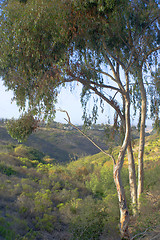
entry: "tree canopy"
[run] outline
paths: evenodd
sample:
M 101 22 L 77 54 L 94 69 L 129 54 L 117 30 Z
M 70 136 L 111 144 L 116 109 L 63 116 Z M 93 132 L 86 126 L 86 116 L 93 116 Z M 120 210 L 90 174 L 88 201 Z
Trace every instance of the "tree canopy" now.
M 118 71 L 119 65 L 126 71 L 136 74 L 134 62 L 142 63 L 147 59 L 149 64 L 153 64 L 153 57 L 157 58 L 157 51 L 155 51 L 159 42 L 158 16 L 159 10 L 156 1 L 120 1 L 113 0 L 107 1 L 57 1 L 53 1 L 39 0 L 35 1 L 29 0 L 24 3 L 21 1 L 11 0 L 6 2 L 5 0 L 1 15 L 1 27 L 0 70 L 6 86 L 14 91 L 19 106 L 24 107 L 27 99 L 30 108 L 36 108 L 44 113 L 52 115 L 60 86 L 64 86 L 64 83 L 78 81 L 84 86 L 81 97 L 84 108 L 86 107 L 86 102 L 89 98 L 90 93 L 95 86 L 102 93 L 101 89 L 105 87 L 121 93 L 124 89 L 125 81 L 117 86 L 116 76 L 109 74 L 109 69 L 111 66 L 107 67 L 107 71 L 103 71 L 103 66 L 108 66 L 108 60 L 112 63 L 112 69 L 117 62 L 117 72 L 114 70 L 115 75 Z M 110 80 L 105 80 L 104 75 L 109 79 L 114 80 L 114 84 L 107 86 L 106 82 L 110 83 Z M 107 101 L 112 104 L 110 100 L 114 95 L 107 97 L 104 93 L 103 95 Z M 96 113 L 96 104 L 92 112 Z M 106 94 L 110 95 L 109 90 Z M 155 53 L 150 55 L 153 51 Z
M 144 75 L 150 67 L 158 65 L 159 35 L 159 6 L 157 1 L 135 0 L 128 1 L 106 0 L 84 0 L 63 1 L 49 0 L 30 0 L 25 1 L 11 0 L 3 2 L 0 20 L 1 20 L 0 31 L 0 73 L 6 86 L 14 91 L 14 95 L 19 106 L 24 109 L 28 106 L 28 111 L 35 115 L 42 115 L 46 118 L 54 116 L 55 105 L 58 94 L 66 84 L 70 84 L 76 88 L 75 82 L 82 84 L 81 102 L 84 109 L 83 119 L 87 122 L 97 119 L 97 101 L 98 97 L 103 111 L 103 102 L 107 103 L 115 110 L 116 114 L 115 121 L 119 118 L 123 127 L 124 135 L 123 143 L 117 159 L 114 163 L 113 173 L 119 199 L 120 213 L 120 227 L 122 236 L 128 238 L 128 226 L 129 218 L 125 195 L 120 176 L 126 150 L 129 145 L 130 153 L 133 159 L 130 138 L 130 110 L 131 98 L 134 106 L 140 108 L 141 118 L 141 125 L 139 157 L 140 172 L 139 176 L 142 177 L 143 164 L 144 136 L 146 112 L 146 89 L 144 85 Z M 94 104 L 92 112 L 92 117 L 86 114 L 87 103 L 94 93 Z M 151 75 L 151 84 L 155 81 L 158 71 Z M 158 95 L 159 84 L 156 81 L 154 85 Z M 32 123 L 29 127 L 29 131 L 35 129 L 34 120 L 32 129 Z M 131 169 L 135 177 L 134 164 L 134 160 Z M 28 128 L 23 131 L 28 133 Z M 158 109 L 155 114 L 159 114 Z M 121 97 L 122 101 L 118 102 Z

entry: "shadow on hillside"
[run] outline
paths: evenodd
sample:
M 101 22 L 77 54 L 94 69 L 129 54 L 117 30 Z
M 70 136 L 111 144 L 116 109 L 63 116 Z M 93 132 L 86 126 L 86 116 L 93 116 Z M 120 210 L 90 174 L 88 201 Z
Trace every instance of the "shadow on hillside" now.
M 12 139 L 11 137 L 7 132 L 6 128 L 5 127 L 1 127 L 0 125 L 0 140 L 7 141 L 9 141 L 13 143 L 14 141 L 14 143 L 18 141 L 14 140 L 13 141 L 13 137 Z
M 57 145 L 52 144 L 45 140 L 40 138 L 33 134 L 33 135 L 28 138 L 28 139 L 24 144 L 27 146 L 29 146 L 37 149 L 42 152 L 46 155 L 49 155 L 50 157 L 55 159 L 55 162 L 64 163 L 68 162 L 70 159 L 69 153 L 68 152 L 57 147 Z
M 60 143 L 55 143 L 54 140 L 49 139 L 51 138 L 45 139 L 46 135 L 43 131 L 41 134 L 40 132 L 40 137 L 36 134 L 32 134 L 25 143 L 24 141 L 23 143 L 24 145 L 32 147 L 42 152 L 46 155 L 48 155 L 52 158 L 56 160 L 54 161 L 60 163 L 65 163 L 70 162 L 71 158 L 75 160 L 79 157 L 83 156 L 96 154 L 100 152 L 89 140 L 80 135 L 75 135 L 73 134 L 66 137 L 66 135 L 61 136 L 60 133 L 57 137 L 60 139 Z M 18 144 L 18 141 L 13 139 L 7 132 L 6 128 L 0 126 L 0 141 L 3 145 L 4 142 L 9 142 L 14 144 Z M 101 148 L 106 149 L 104 144 L 100 143 L 99 144 Z

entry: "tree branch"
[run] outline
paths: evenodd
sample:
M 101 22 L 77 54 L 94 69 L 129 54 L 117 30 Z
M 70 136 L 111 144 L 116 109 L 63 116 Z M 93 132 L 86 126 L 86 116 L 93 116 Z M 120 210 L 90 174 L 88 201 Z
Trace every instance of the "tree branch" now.
M 103 46 L 107 53 L 117 62 L 121 65 L 124 70 L 125 70 L 125 64 L 124 66 L 123 62 L 119 61 L 121 60 L 119 59 L 112 54 L 108 49 L 105 42 L 104 38 L 102 38 L 102 40 Z
M 92 90 L 100 97 L 105 101 L 113 108 L 115 109 L 115 110 L 118 114 L 122 122 L 124 123 L 124 118 L 123 114 L 122 114 L 120 109 L 118 105 L 114 103 L 116 102 L 112 99 L 111 100 L 106 97 L 100 92 L 97 90 L 97 88 L 90 86 L 91 91 Z
M 107 76 L 111 78 L 114 82 L 118 83 L 116 79 L 111 75 L 103 71 L 92 68 L 91 67 L 87 65 L 87 67 L 91 70 L 98 72 Z
M 157 47 L 149 51 L 144 57 L 142 61 L 142 65 L 143 64 L 150 54 L 160 49 L 160 46 Z
M 117 75 L 117 72 L 116 72 L 112 63 L 106 53 L 105 56 L 106 60 L 109 64 L 109 66 L 110 66 L 113 73 L 114 77 L 115 78 L 117 83 L 123 92 L 124 91 L 125 91 L 121 81 L 120 80 L 119 75 Z M 105 50 L 117 63 L 121 65 L 124 70 L 125 70 L 125 67 L 123 63 L 117 58 L 113 56 L 107 48 L 106 44 L 104 40 L 105 39 L 102 39 L 103 45 Z
M 114 155 L 109 154 L 106 152 L 101 148 L 89 137 L 82 131 L 77 127 L 73 124 L 71 122 L 70 117 L 67 111 L 66 110 L 58 109 L 58 111 L 63 112 L 65 112 L 68 118 L 69 119 L 64 118 L 68 123 L 69 124 L 77 130 L 85 137 L 97 148 L 103 153 L 108 156 L 112 158 L 111 159 L 113 160 L 113 162 L 115 166 L 116 162 L 113 156 Z
M 91 81 L 90 80 L 90 84 L 92 84 L 96 86 L 105 88 L 109 88 L 116 91 L 122 93 L 120 94 L 125 95 L 125 92 L 124 92 L 120 89 L 110 85 L 101 84 Z
M 119 92 L 123 95 L 125 95 L 125 91 L 123 91 L 123 90 L 109 85 L 101 84 L 96 83 L 90 80 L 89 81 L 90 83 L 100 87 L 106 88 L 110 88 L 111 89 Z M 103 71 L 99 70 L 96 69 L 91 67 L 88 65 L 86 66 L 91 70 L 98 72 L 105 75 L 109 77 L 115 82 L 119 85 L 120 82 L 115 79 L 117 78 L 115 78 L 111 75 Z M 117 74 L 119 80 L 119 71 L 118 73 L 119 69 L 119 65 L 117 62 L 116 71 L 115 73 Z M 109 57 L 107 61 L 110 61 L 109 59 Z M 110 63 L 112 65 L 111 61 Z

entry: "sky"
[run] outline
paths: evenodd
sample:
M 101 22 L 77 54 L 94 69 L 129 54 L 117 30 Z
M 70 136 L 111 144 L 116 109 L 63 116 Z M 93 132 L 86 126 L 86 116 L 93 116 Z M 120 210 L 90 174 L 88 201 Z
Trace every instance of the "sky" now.
M 60 109 L 65 110 L 69 113 L 71 120 L 72 124 L 83 124 L 82 118 L 83 112 L 81 105 L 80 98 L 81 87 L 77 87 L 73 94 L 72 92 L 71 94 L 69 87 L 65 89 L 63 89 L 58 98 L 58 102 L 56 105 L 56 109 Z M 7 91 L 6 87 L 3 84 L 3 82 L 1 78 L 0 80 L 0 118 L 7 118 L 9 119 L 13 117 L 18 119 L 18 117 L 22 113 L 20 113 L 15 101 L 13 102 L 12 103 L 13 93 L 12 91 Z M 104 123 L 104 124 L 108 123 L 108 116 L 111 116 L 113 112 L 109 107 L 110 106 L 106 106 L 104 113 L 102 115 L 99 111 L 99 117 L 97 121 L 97 123 Z M 61 112 L 57 111 L 55 121 L 65 123 L 67 122 L 63 119 L 66 118 L 66 114 Z
M 80 86 L 75 88 L 77 89 L 73 91 L 75 92 L 73 93 L 70 92 L 70 88 L 68 86 L 67 88 L 62 90 L 58 98 L 58 102 L 56 105 L 56 109 L 60 109 L 65 110 L 67 111 L 73 124 L 83 124 L 82 118 L 83 112 L 81 105 L 80 98 L 81 89 Z M 21 115 L 15 101 L 13 102 L 12 103 L 13 93 L 12 91 L 7 91 L 6 87 L 3 85 L 3 81 L 0 77 L 0 119 L 3 118 L 11 119 L 12 117 L 17 118 Z M 105 109 L 103 113 L 102 114 L 100 110 L 99 112 L 99 116 L 97 122 L 97 124 L 107 124 L 109 118 L 111 124 L 113 123 L 112 118 L 113 120 L 114 113 L 113 109 L 107 105 L 105 105 Z M 63 119 L 66 118 L 66 114 L 59 111 L 57 111 L 55 121 L 58 122 L 65 123 L 67 122 Z M 137 119 L 135 118 L 136 119 L 131 118 L 131 125 L 137 125 Z M 148 119 L 147 118 L 146 125 L 148 126 L 152 126 L 152 121 Z M 91 108 L 93 104 L 89 104 L 89 108 Z M 131 108 L 131 112 L 133 111 Z

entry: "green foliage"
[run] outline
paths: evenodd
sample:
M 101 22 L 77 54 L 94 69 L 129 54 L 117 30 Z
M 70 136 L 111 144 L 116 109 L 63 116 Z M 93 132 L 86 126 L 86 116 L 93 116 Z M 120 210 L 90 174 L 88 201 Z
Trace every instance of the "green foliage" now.
M 20 142 L 22 142 L 26 140 L 31 133 L 35 131 L 35 130 L 38 126 L 38 121 L 29 113 L 25 113 L 27 114 L 22 115 L 18 120 L 12 119 L 7 122 L 6 127 L 8 132 L 11 136 L 12 138 L 16 139 Z
M 96 169 L 94 173 L 90 176 L 90 179 L 86 181 L 86 187 L 93 192 L 94 195 L 98 197 L 104 197 L 109 192 L 115 192 L 115 185 L 113 179 L 113 172 L 112 168 L 107 166 L 106 168 L 105 166 L 100 169 Z
M 15 169 L 18 174 L 3 174 L 0 170 L 0 195 L 1 199 L 0 206 L 2 210 L 0 222 L 0 234 L 5 239 L 13 239 L 32 240 L 46 238 L 52 238 L 56 235 L 59 239 L 63 237 L 69 239 L 80 239 L 89 240 L 87 239 L 113 238 L 118 239 L 119 235 L 119 212 L 118 199 L 113 178 L 113 174 L 112 161 L 101 153 L 91 156 L 89 156 L 75 160 L 65 165 L 51 164 L 46 161 L 37 161 L 33 165 L 32 163 L 39 152 L 34 152 L 32 148 L 29 148 L 22 145 L 18 145 L 14 147 L 15 151 L 11 151 L 10 154 L 1 154 L 1 164 L 7 168 Z M 151 227 L 159 224 L 160 218 L 159 209 L 160 205 L 159 196 L 160 189 L 159 180 L 159 154 L 160 148 L 159 134 L 147 137 L 146 144 L 147 153 L 144 160 L 145 174 L 144 195 L 141 196 L 141 204 L 142 208 L 141 213 L 137 218 L 131 219 L 131 230 L 133 234 L 145 231 L 146 227 Z M 127 203 L 130 203 L 130 196 L 128 184 L 128 173 L 126 160 L 121 174 L 127 198 Z M 118 151 L 117 146 L 113 151 L 116 157 Z M 27 169 L 22 167 L 27 165 Z M 129 210 L 132 208 L 129 204 Z M 135 149 L 138 149 L 136 144 Z
M 41 152 L 31 147 L 27 147 L 27 146 L 20 144 L 22 145 L 18 145 L 14 150 L 15 154 L 18 156 L 23 158 L 27 158 L 31 160 L 37 160 L 41 161 L 45 155 Z
M 29 106 L 36 107 L 40 110 L 49 114 L 54 115 L 54 103 L 57 97 L 57 91 L 55 88 L 60 80 L 56 65 L 53 69 L 52 67 L 58 63 L 60 64 L 59 60 L 66 56 L 66 50 L 68 39 L 67 40 L 69 28 L 68 23 L 66 19 L 69 14 L 67 5 L 62 1 L 52 1 L 44 0 L 46 1 L 38 0 L 35 4 L 35 1 L 29 1 L 25 4 L 22 4 L 16 1 L 10 1 L 4 6 L 4 10 L 1 14 L 1 20 L 4 24 L 1 24 L 2 35 L 0 40 L 4 43 L 1 47 L 1 52 L 4 56 L 1 63 L 1 73 L 6 81 L 6 85 L 11 89 L 14 89 L 14 91 L 18 104 L 25 108 L 25 101 L 28 100 Z M 11 46 L 12 50 L 7 53 Z M 9 36 L 6 35 L 9 30 Z M 9 71 L 5 71 L 8 67 Z
M 4 238 L 6 240 L 13 240 L 15 239 L 15 235 L 14 231 L 11 230 L 11 228 L 10 223 L 5 220 L 5 218 L 1 217 L 0 218 L 0 236 Z
M 51 212 L 52 206 L 51 195 L 51 191 L 48 189 L 43 191 L 43 190 L 42 188 L 42 192 L 39 192 L 35 193 L 35 197 L 34 201 L 35 207 L 35 211 L 41 214 L 42 214 L 46 213 Z
M 14 151 L 15 145 L 11 144 L 2 144 L 4 145 L 0 145 L 0 152 L 11 153 Z
M 160 167 L 160 161 L 153 163 L 152 164 L 150 168 L 149 166 L 147 170 L 146 168 L 145 174 L 144 183 L 146 189 L 149 190 L 150 190 L 156 186 L 159 185 L 159 181 L 160 179 L 159 175 Z
M 54 226 L 57 219 L 55 218 L 57 217 L 52 214 L 48 214 L 44 213 L 43 216 L 44 217 L 36 217 L 37 225 L 36 223 L 36 228 L 42 230 L 40 231 L 45 231 L 49 232 L 49 233 L 54 231 Z
M 10 166 L 6 166 L 4 163 L 0 163 L 0 172 L 8 176 L 15 175 L 17 174 L 15 170 Z
M 81 199 L 76 199 L 74 198 L 64 206 L 61 206 L 60 210 L 61 214 L 66 216 L 65 217 L 65 218 L 67 222 L 70 218 L 71 224 L 71 231 L 73 235 L 73 239 L 85 239 L 83 240 L 92 239 L 98 239 L 101 234 L 103 230 L 104 225 L 106 224 L 107 218 L 107 214 L 105 210 L 105 208 L 101 202 L 99 201 L 94 200 L 91 196 L 89 196 L 83 200 Z

